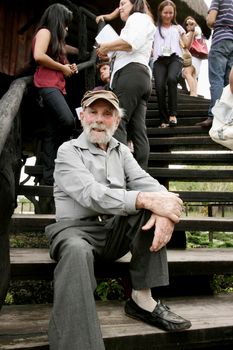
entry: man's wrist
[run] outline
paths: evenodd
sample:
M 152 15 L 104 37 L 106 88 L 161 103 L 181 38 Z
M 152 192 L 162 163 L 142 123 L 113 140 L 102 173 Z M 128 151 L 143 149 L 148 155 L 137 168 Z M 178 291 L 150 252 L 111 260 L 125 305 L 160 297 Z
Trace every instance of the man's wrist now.
M 143 209 L 144 207 L 144 194 L 143 192 L 139 192 L 136 199 L 136 209 Z
M 151 210 L 151 209 L 155 204 L 156 196 L 156 192 L 139 192 L 139 193 L 136 200 L 136 209 L 146 209 Z

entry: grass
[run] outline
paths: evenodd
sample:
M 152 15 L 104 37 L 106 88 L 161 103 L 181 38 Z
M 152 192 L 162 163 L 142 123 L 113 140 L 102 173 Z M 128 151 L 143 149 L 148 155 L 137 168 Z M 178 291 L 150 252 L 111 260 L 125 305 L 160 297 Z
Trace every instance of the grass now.
M 228 233 L 214 232 L 212 233 L 213 237 L 213 241 L 210 241 L 208 232 L 188 232 L 186 233 L 187 241 L 187 247 L 190 248 L 197 248 L 201 247 L 214 248 L 232 248 L 233 246 L 233 233 Z

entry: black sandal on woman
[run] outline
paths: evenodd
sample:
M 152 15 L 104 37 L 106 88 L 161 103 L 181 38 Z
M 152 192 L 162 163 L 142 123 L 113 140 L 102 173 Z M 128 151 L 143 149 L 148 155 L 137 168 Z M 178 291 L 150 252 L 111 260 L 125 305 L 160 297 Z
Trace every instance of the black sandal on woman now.
M 170 127 L 174 127 L 177 126 L 177 120 L 176 116 L 170 116 L 169 119 L 169 125 Z

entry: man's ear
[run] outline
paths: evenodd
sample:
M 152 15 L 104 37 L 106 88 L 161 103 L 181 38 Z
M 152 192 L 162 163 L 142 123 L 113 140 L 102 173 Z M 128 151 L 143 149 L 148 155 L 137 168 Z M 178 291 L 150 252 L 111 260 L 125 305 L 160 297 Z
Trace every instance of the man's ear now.
M 121 118 L 118 116 L 116 118 L 116 128 L 119 126 Z
M 84 112 L 85 111 L 81 110 L 79 116 L 80 116 L 80 120 L 83 120 L 84 116 Z

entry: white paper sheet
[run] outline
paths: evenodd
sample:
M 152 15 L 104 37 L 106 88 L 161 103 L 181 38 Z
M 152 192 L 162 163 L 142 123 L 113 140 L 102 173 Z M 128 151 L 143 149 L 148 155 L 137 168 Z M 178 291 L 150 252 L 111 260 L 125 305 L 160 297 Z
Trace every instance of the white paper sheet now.
M 116 32 L 112 27 L 112 26 L 108 24 L 103 27 L 103 28 L 98 34 L 95 39 L 98 45 L 99 44 L 106 42 L 111 42 L 116 40 L 119 39 L 119 35 Z M 111 58 L 114 53 L 115 52 L 109 52 L 108 55 L 109 58 Z
M 119 35 L 116 32 L 112 27 L 112 26 L 108 24 L 103 27 L 103 28 L 98 34 L 95 39 L 98 44 L 100 44 L 104 42 L 109 42 L 114 41 L 118 39 L 119 39 Z

